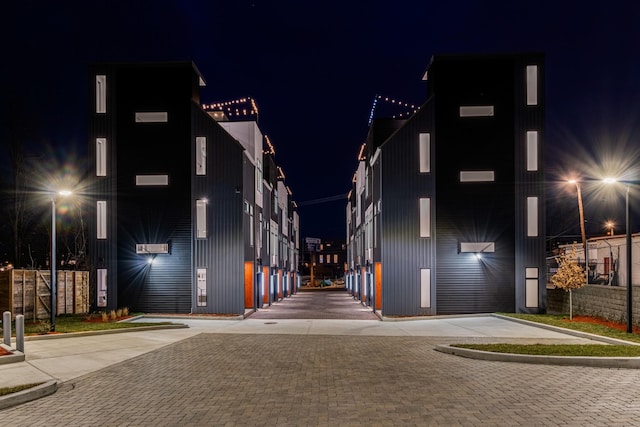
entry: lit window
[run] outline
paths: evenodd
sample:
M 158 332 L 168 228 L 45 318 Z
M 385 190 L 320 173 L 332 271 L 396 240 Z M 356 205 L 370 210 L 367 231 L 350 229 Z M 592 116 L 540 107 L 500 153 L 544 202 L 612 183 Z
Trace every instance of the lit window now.
M 107 216 L 106 207 L 106 201 L 97 201 L 97 221 L 96 219 L 97 225 L 96 231 L 97 233 L 97 239 L 107 239 L 107 223 L 106 214 Z
M 334 263 L 337 264 L 338 264 L 338 254 L 334 254 Z
M 420 133 L 419 138 L 419 167 L 420 173 L 430 173 L 430 133 Z
M 97 307 L 107 307 L 107 269 L 96 269 L 97 281 Z
M 106 113 L 106 75 L 96 75 L 96 113 Z
M 526 307 L 538 308 L 539 303 L 538 291 L 539 279 L 539 272 L 538 268 L 526 268 L 525 271 L 526 287 L 525 291 L 526 295 Z
M 420 198 L 419 201 L 420 221 L 419 225 L 420 229 L 420 237 L 430 237 L 431 224 L 430 211 L 430 198 Z
M 196 238 L 206 238 L 207 236 L 206 206 L 207 204 L 206 200 L 200 199 L 196 201 Z
M 431 304 L 430 302 L 431 290 L 431 273 L 429 268 L 420 269 L 420 290 L 421 298 L 420 296 L 421 304 L 421 308 L 430 308 Z
M 460 242 L 460 253 L 491 253 L 495 252 L 495 242 Z
M 527 131 L 526 136 L 527 134 L 527 171 L 538 171 L 538 131 Z
M 136 175 L 136 186 L 168 186 L 168 175 Z
M 96 176 L 102 177 L 106 176 L 106 159 L 107 155 L 106 146 L 107 143 L 106 138 L 96 138 Z
M 538 236 L 538 197 L 527 197 L 527 236 L 532 237 Z
M 147 244 L 136 244 L 136 254 L 169 254 L 169 244 L 165 243 L 161 244 L 145 243 Z
M 195 149 L 196 153 L 196 175 L 206 175 L 206 165 L 207 151 L 207 147 L 206 143 L 207 141 L 206 137 L 196 137 L 196 145 Z
M 196 295 L 197 302 L 197 306 L 206 306 L 207 302 L 207 295 L 206 282 L 207 270 L 204 268 L 197 268 L 197 297 Z
M 526 68 L 526 98 L 527 105 L 538 105 L 538 67 L 535 65 L 527 65 Z

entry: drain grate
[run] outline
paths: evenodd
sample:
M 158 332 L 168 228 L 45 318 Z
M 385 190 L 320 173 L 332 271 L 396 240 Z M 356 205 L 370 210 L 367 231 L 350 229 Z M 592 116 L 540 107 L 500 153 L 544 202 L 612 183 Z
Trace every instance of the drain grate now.
M 265 325 L 268 325 L 277 324 L 277 322 L 264 322 Z

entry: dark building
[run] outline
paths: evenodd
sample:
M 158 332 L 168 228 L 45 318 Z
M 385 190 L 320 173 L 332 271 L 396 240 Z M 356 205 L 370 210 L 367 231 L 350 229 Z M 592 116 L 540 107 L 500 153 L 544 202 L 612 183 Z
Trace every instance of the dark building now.
M 427 102 L 408 120 L 375 119 L 371 125 L 366 143 L 362 150 L 347 208 L 347 227 L 349 272 L 346 283 L 354 295 L 387 316 L 495 312 L 545 312 L 545 238 L 543 177 L 544 105 L 544 60 L 541 54 L 452 56 L 438 55 L 433 57 L 424 78 L 428 82 Z
M 258 161 L 262 161 L 263 141 L 259 130 L 253 141 L 240 140 L 229 133 L 201 107 L 199 89 L 205 82 L 196 67 L 189 62 L 142 64 L 98 64 L 90 69 L 89 161 L 92 180 L 89 251 L 95 305 L 100 308 L 128 307 L 132 310 L 148 312 L 242 314 L 247 309 L 256 309 L 262 302 L 261 267 L 256 249 L 258 221 L 255 216 L 256 200 L 264 183 L 256 168 Z

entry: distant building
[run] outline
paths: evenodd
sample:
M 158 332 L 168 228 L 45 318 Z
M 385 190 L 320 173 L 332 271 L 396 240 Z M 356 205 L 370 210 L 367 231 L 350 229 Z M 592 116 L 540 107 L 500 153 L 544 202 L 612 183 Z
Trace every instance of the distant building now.
M 314 278 L 317 280 L 328 279 L 332 280 L 342 278 L 344 274 L 346 262 L 346 247 L 344 241 L 333 240 L 331 241 L 325 241 L 311 247 L 307 245 L 303 254 L 304 260 L 304 270 L 303 274 L 308 275 L 310 271 L 311 264 L 313 264 L 314 270 Z
M 352 294 L 384 315 L 393 316 L 495 312 L 542 312 L 546 310 L 545 219 L 543 176 L 544 114 L 544 60 L 541 54 L 504 55 L 434 56 L 424 77 L 428 84 L 428 99 L 410 119 L 374 119 L 359 158 L 346 210 L 348 261 L 347 285 Z
M 93 307 L 110 309 L 126 306 L 137 312 L 240 314 L 272 302 L 295 291 L 297 284 L 298 233 L 299 223 L 296 210 L 282 179 L 276 174 L 272 148 L 265 150 L 263 136 L 254 121 L 218 123 L 225 117 L 203 110 L 198 89 L 205 83 L 196 66 L 189 62 L 135 64 L 97 64 L 90 68 L 89 145 L 91 188 L 89 250 Z

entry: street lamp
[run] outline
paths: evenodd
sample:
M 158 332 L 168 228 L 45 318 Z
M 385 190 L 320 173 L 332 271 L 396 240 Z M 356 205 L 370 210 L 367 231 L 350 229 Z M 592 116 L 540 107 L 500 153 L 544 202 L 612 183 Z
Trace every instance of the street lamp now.
M 633 303 L 632 294 L 632 246 L 631 223 L 631 208 L 629 195 L 631 182 L 622 182 L 626 184 L 625 200 L 626 208 L 625 220 L 626 224 L 626 244 L 627 296 L 627 333 L 633 333 L 632 312 L 632 307 Z M 616 178 L 606 178 L 602 181 L 606 183 L 611 184 L 618 182 Z
M 605 224 L 605 228 L 607 231 L 607 235 L 613 236 L 614 235 L 614 231 L 615 223 L 611 221 L 607 221 Z
M 581 235 L 583 247 L 583 251 L 585 258 L 585 271 L 587 283 L 588 285 L 588 275 L 589 267 L 588 262 L 587 245 L 585 227 L 584 213 L 582 197 L 581 189 L 580 184 L 576 179 L 572 179 L 568 181 L 568 183 L 575 184 L 577 191 L 578 204 Z
M 50 325 L 50 332 L 55 332 L 56 310 L 57 299 L 56 296 L 56 241 L 56 194 L 65 197 L 70 195 L 73 193 L 68 190 L 62 190 L 52 195 L 51 200 L 51 213 L 52 217 L 51 234 L 51 251 L 50 256 L 51 266 L 50 264 L 51 272 L 51 292 Z

